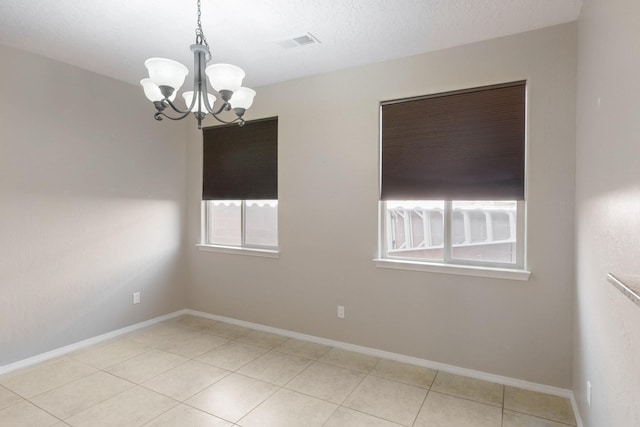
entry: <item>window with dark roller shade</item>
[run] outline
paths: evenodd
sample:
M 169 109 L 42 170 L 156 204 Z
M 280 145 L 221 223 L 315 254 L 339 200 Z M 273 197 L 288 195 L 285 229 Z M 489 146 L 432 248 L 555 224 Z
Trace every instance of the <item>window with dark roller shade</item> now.
M 524 200 L 525 164 L 525 121 L 526 81 L 517 82 L 382 103 L 382 130 L 381 200 Z
M 260 120 L 248 121 L 241 127 L 236 124 L 212 127 L 203 130 L 203 155 L 202 232 L 201 246 L 209 250 L 220 250 L 224 252 L 234 249 L 238 253 L 263 256 L 277 254 L 278 244 L 278 118 L 270 118 Z
M 278 132 L 278 117 L 266 119 L 249 121 L 242 127 L 237 124 L 211 127 L 203 129 L 203 200 L 255 200 L 278 199 L 278 178 L 277 174 L 278 152 L 277 146 Z
M 486 86 L 381 103 L 381 140 L 379 266 L 404 267 L 410 264 L 421 264 L 420 269 L 436 271 L 444 265 L 450 273 L 484 275 L 487 268 L 502 269 L 491 277 L 504 277 L 504 270 L 510 270 L 508 276 L 527 280 L 525 253 L 525 181 L 526 103 L 527 91 L 526 80 Z

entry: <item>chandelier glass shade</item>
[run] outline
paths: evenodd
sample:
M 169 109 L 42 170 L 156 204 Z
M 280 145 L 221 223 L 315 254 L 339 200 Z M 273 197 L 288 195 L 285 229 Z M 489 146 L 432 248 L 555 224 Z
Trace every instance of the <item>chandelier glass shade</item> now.
M 174 101 L 189 72 L 188 68 L 179 62 L 163 58 L 150 58 L 144 62 L 150 76 L 140 81 L 146 97 L 153 103 L 157 110 L 153 117 L 157 120 L 162 120 L 166 118 L 173 120 L 180 120 L 193 113 L 197 121 L 199 130 L 205 117 L 210 114 L 221 123 L 235 123 L 244 124 L 243 116 L 247 109 L 251 107 L 256 91 L 241 86 L 246 73 L 240 68 L 234 65 L 220 63 L 206 66 L 211 57 L 208 44 L 202 30 L 200 19 L 201 0 L 197 1 L 198 16 L 196 32 L 196 43 L 190 46 L 194 56 L 194 75 L 193 90 L 185 92 L 181 95 L 185 102 L 186 110 L 175 105 Z M 232 110 L 236 117 L 229 120 L 224 120 L 219 116 L 224 112 Z M 210 93 L 208 84 L 219 96 L 220 103 L 216 104 L 217 98 L 214 94 Z

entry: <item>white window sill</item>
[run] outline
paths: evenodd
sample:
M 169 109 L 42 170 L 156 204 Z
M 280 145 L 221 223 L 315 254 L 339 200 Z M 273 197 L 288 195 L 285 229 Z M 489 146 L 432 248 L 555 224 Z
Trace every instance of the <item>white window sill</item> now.
M 279 258 L 279 250 L 266 249 L 250 248 L 227 246 L 211 245 L 201 244 L 197 244 L 198 249 L 203 251 L 232 254 L 236 254 L 252 256 L 271 258 Z
M 498 268 L 462 265 L 420 262 L 385 259 L 374 259 L 377 268 L 382 268 L 431 272 L 448 274 L 505 279 L 523 281 L 528 281 L 531 272 L 526 270 Z

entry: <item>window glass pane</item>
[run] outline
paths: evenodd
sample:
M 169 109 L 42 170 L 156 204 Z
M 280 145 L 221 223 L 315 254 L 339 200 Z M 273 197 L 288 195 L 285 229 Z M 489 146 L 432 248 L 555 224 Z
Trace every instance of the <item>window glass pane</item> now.
M 444 201 L 387 201 L 386 206 L 385 219 L 386 253 L 386 257 L 429 260 L 443 260 L 443 246 L 444 226 L 443 217 Z
M 465 224 L 463 213 L 459 211 L 454 211 L 452 217 L 452 241 L 454 245 L 459 244 L 464 244 L 466 239 Z
M 394 207 L 387 210 L 389 219 L 388 247 L 390 252 L 404 249 L 406 247 L 405 234 L 405 219 L 407 215 L 406 211 L 401 207 Z
M 207 243 L 238 246 L 241 245 L 241 201 L 207 201 Z
M 514 223 L 513 227 L 515 228 L 515 213 L 499 212 L 493 212 L 491 215 L 491 221 L 493 234 L 493 238 L 495 241 L 504 240 L 508 240 L 512 238 L 511 221 L 512 214 L 514 218 Z M 515 229 L 513 231 L 515 234 Z
M 468 213 L 470 229 L 470 239 L 472 243 L 481 242 L 485 242 L 487 239 L 486 212 L 482 211 L 470 211 Z
M 268 246 L 275 247 L 278 245 L 277 232 L 277 207 L 278 203 L 277 200 L 247 200 L 245 207 L 245 244 L 255 246 Z
M 516 217 L 517 201 L 453 201 L 452 206 L 452 259 L 505 263 L 516 263 Z

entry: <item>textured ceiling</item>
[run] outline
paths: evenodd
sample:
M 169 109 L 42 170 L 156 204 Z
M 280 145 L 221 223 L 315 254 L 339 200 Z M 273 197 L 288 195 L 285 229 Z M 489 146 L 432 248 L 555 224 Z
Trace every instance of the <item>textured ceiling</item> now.
M 225 62 L 238 65 L 247 71 L 246 86 L 254 87 L 314 74 L 426 52 L 572 21 L 578 17 L 583 0 L 225 0 L 202 0 L 202 22 L 205 34 L 212 49 L 213 62 Z M 0 43 L 29 51 L 134 84 L 147 75 L 143 63 L 146 58 L 156 56 L 176 59 L 191 68 L 193 60 L 188 46 L 195 40 L 196 0 L 0 0 Z M 311 32 L 322 43 L 284 49 L 283 40 Z

